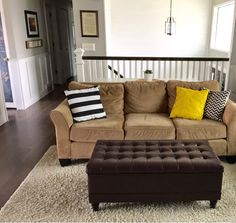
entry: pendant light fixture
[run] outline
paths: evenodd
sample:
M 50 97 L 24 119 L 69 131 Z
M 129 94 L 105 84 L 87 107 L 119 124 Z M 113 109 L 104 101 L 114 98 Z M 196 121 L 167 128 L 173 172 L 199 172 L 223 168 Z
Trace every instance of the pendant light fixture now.
M 172 0 L 170 0 L 170 16 L 168 17 L 166 22 L 165 23 L 165 32 L 167 35 L 171 35 L 175 34 L 176 28 L 176 23 L 173 17 L 172 16 Z

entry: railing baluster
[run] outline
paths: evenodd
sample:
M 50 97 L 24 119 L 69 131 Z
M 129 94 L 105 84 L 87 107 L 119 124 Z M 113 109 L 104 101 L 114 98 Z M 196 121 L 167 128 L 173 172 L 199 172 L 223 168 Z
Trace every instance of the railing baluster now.
M 209 75 L 209 80 L 212 80 L 213 79 L 212 72 L 213 62 L 211 60 L 209 70 L 210 70 Z
M 206 80 L 210 80 L 209 77 L 209 72 L 210 62 L 208 60 L 206 63 Z
M 190 68 L 189 61 L 187 61 L 187 66 L 186 71 L 187 69 L 186 73 L 187 71 L 187 75 L 186 79 L 189 80 L 190 72 Z
M 146 70 L 149 70 L 149 62 L 150 61 L 146 60 Z
M 162 61 L 158 60 L 158 76 L 156 77 L 161 78 L 161 62 Z
M 170 59 L 169 64 L 169 78 L 167 79 L 172 79 L 172 61 Z
M 98 68 L 99 78 L 101 81 L 103 72 L 102 64 L 102 60 L 98 60 Z
M 187 81 L 187 61 L 183 61 L 183 80 L 186 81 Z
M 195 67 L 196 63 L 197 62 L 193 61 L 193 65 L 192 74 L 192 79 L 194 82 L 195 76 Z
M 118 72 L 117 77 L 118 79 L 122 78 L 120 76 L 120 62 L 121 61 L 117 60 L 117 72 Z
M 93 82 L 91 81 L 93 81 L 92 77 L 92 73 L 91 60 L 89 60 L 88 63 L 88 67 L 89 81 Z
M 90 63 L 91 79 L 91 81 L 96 81 L 94 79 L 94 75 L 93 64 L 93 60 L 91 60 Z
M 226 64 L 226 68 L 225 71 L 226 69 L 226 74 L 224 82 L 224 90 L 227 90 L 228 88 L 229 74 L 230 65 L 228 61 Z
M 164 73 L 163 78 L 165 81 L 166 77 L 166 60 L 162 61 L 164 62 L 164 68 L 163 75 Z
M 103 68 L 103 74 L 102 79 L 104 80 L 108 79 L 108 65 L 106 60 L 102 60 Z
M 141 62 L 141 78 L 144 78 L 144 73 L 143 60 Z
M 132 78 L 132 61 L 130 59 L 129 64 L 129 78 Z
M 138 68 L 137 65 L 138 67 L 137 62 L 137 60 L 135 60 L 135 77 L 137 80 L 138 76 L 138 70 L 137 72 Z
M 93 63 L 93 80 L 96 81 L 97 81 L 98 78 L 97 75 L 96 63 L 97 65 L 96 60 L 94 60 Z
M 219 77 L 217 76 L 219 76 L 218 73 L 218 61 L 216 61 L 215 70 L 215 78 L 214 79 L 219 81 Z
M 183 77 L 183 60 L 181 60 L 180 67 L 180 78 L 182 81 Z
M 110 76 L 112 80 L 115 78 L 114 69 L 114 62 L 115 61 L 111 60 L 111 67 Z
M 154 79 L 156 75 L 155 68 L 155 61 L 153 59 L 152 64 L 152 69 L 153 73 L 153 77 Z
M 224 61 L 222 61 L 221 64 L 221 69 L 219 82 L 222 90 L 223 83 L 224 77 L 223 79 L 224 71 Z
M 203 70 L 202 77 L 201 81 L 205 81 L 206 79 L 206 61 L 203 61 Z
M 200 81 L 201 71 L 201 61 L 197 61 L 199 62 L 198 69 L 198 81 Z
M 178 75 L 178 63 L 179 62 L 175 61 L 175 79 L 177 79 Z
M 126 77 L 126 62 L 127 61 L 123 60 L 123 75 L 125 79 Z

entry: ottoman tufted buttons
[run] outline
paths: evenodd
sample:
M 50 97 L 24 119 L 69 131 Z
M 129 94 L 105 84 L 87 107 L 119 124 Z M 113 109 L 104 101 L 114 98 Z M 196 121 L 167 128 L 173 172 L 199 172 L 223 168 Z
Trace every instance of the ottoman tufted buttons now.
M 99 173 L 130 173 L 130 171 L 140 173 L 145 173 L 150 171 L 150 168 L 147 168 L 147 163 L 151 162 L 152 171 L 161 173 L 162 172 L 201 172 L 204 168 L 209 172 L 215 171 L 217 165 L 218 171 L 222 171 L 223 167 L 219 165 L 219 161 L 216 155 L 215 155 L 206 141 L 197 141 L 193 142 L 185 141 L 136 141 L 129 140 L 113 141 L 101 141 L 103 140 L 97 142 L 91 159 L 87 167 L 87 171 L 94 174 Z M 101 166 L 101 162 L 96 162 L 97 159 L 103 159 L 105 164 Z M 198 165 L 195 165 L 197 161 Z

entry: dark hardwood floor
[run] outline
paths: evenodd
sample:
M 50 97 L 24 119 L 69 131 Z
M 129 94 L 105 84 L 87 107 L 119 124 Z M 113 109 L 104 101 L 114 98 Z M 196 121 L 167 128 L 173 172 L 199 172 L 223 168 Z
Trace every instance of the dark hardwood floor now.
M 61 86 L 57 86 L 54 91 L 24 111 L 8 110 L 9 121 L 0 127 L 0 208 L 4 205 L 9 198 L 44 154 L 51 144 L 55 144 L 55 137 L 54 128 L 49 116 L 50 111 L 58 105 L 65 97 L 63 92 L 67 85 L 63 85 Z

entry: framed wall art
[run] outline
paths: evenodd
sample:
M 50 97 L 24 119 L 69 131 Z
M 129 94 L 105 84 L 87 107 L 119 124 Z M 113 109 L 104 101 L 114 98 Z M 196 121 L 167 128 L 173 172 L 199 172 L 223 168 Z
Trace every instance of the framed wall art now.
M 98 11 L 90 10 L 80 10 L 80 14 L 81 28 L 81 33 L 82 37 L 99 37 L 98 20 Z
M 28 38 L 35 37 L 39 37 L 39 30 L 38 21 L 37 12 L 25 10 L 24 12 L 25 14 L 25 19 L 27 32 L 27 36 Z

